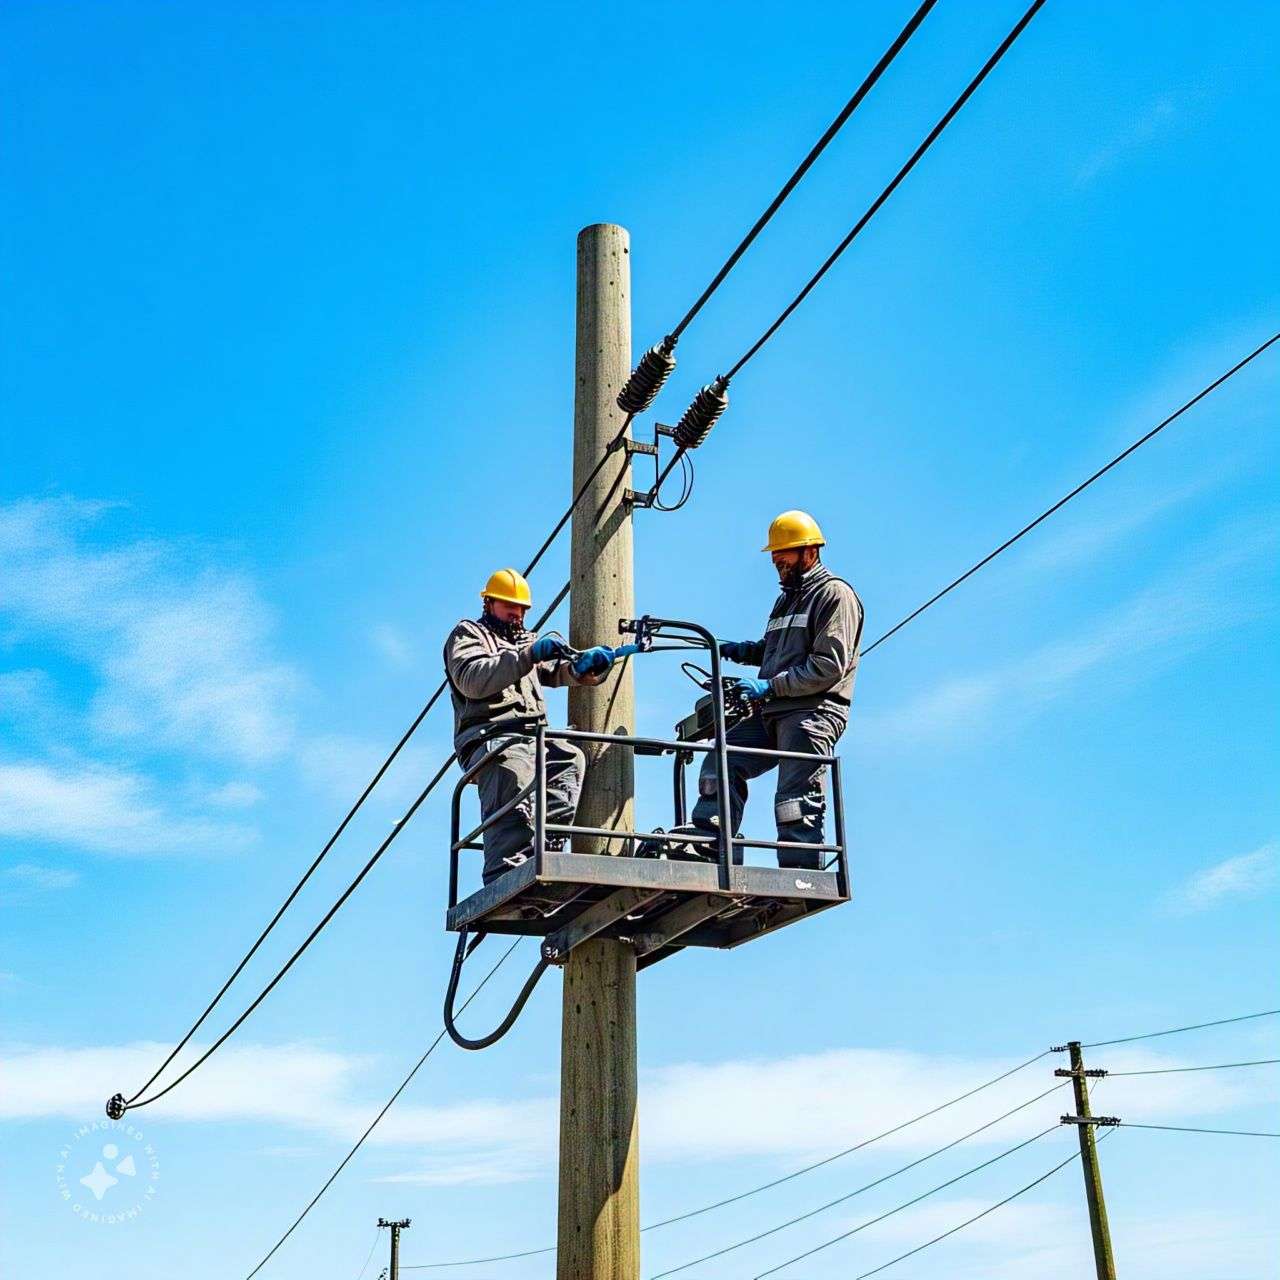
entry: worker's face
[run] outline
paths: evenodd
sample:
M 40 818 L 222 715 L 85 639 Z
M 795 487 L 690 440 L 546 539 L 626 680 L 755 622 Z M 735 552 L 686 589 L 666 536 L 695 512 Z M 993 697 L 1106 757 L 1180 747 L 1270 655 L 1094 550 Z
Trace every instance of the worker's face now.
M 794 582 L 817 562 L 819 552 L 816 547 L 795 548 L 773 552 L 771 558 L 781 584 L 787 586 Z
M 487 604 L 491 614 L 497 621 L 522 627 L 527 613 L 526 606 L 502 600 L 490 599 Z

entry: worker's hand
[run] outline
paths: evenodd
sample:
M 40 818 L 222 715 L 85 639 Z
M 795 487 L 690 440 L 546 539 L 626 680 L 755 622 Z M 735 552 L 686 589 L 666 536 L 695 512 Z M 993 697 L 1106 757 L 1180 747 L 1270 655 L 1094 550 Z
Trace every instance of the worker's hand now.
M 598 677 L 603 676 L 612 666 L 614 659 L 614 651 L 606 646 L 594 646 L 581 652 L 573 661 L 572 670 L 575 675 L 581 677 L 593 676 Z
M 755 702 L 764 700 L 771 693 L 771 687 L 769 681 L 764 679 L 747 677 L 735 678 L 737 686 L 749 700 Z
M 751 646 L 751 642 L 737 641 L 720 641 L 719 646 L 719 652 L 721 657 L 737 663 L 745 663 L 749 661 L 747 653 Z
M 548 635 L 537 639 L 532 643 L 529 650 L 531 658 L 535 663 L 539 663 L 550 660 L 568 657 L 571 651 L 568 645 L 558 637 Z

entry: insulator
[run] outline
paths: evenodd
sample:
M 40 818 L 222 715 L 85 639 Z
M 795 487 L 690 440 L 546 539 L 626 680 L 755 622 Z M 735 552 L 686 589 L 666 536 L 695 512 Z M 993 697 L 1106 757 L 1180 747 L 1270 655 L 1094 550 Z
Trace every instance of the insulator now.
M 617 404 L 624 412 L 634 416 L 644 412 L 650 407 L 657 395 L 676 367 L 676 359 L 673 353 L 674 343 L 668 338 L 646 351 L 617 396 Z
M 112 1121 L 118 1121 L 123 1117 L 127 1109 L 126 1100 L 122 1094 L 116 1092 L 108 1101 L 106 1105 L 106 1114 Z
M 679 448 L 688 450 L 695 449 L 703 443 L 720 417 L 728 407 L 727 380 L 721 376 L 700 390 L 674 429 L 673 438 Z

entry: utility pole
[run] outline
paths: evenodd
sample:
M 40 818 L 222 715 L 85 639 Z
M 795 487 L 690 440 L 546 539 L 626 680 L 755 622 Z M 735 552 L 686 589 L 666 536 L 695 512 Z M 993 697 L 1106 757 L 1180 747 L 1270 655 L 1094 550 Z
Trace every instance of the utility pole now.
M 390 1228 L 391 1234 L 389 1280 L 399 1280 L 399 1237 L 401 1229 L 408 1229 L 411 1225 L 411 1220 L 407 1219 L 390 1221 L 380 1217 L 377 1224 L 379 1228 Z
M 1078 1132 L 1095 1261 L 1097 1280 L 1116 1280 L 1116 1274 L 1095 1139 L 1095 1121 L 1090 1109 L 1087 1078 L 1104 1076 L 1106 1072 L 1100 1069 L 1088 1070 L 1084 1066 L 1081 1042 L 1073 1041 L 1065 1045 L 1070 1054 L 1071 1069 L 1056 1069 L 1055 1076 L 1068 1076 L 1072 1079 L 1076 1116 L 1062 1118 L 1075 1123 Z M 1104 1117 L 1107 1122 L 1115 1124 L 1114 1118 Z
M 630 946 L 612 939 L 591 939 L 573 948 L 564 967 L 557 1280 L 639 1280 L 638 1153 L 635 986 L 637 960 Z M 595 223 L 578 235 L 573 488 L 576 493 L 617 434 L 624 418 L 614 399 L 631 370 L 629 234 L 621 226 Z M 629 450 L 619 447 L 575 508 L 572 524 L 570 642 L 575 647 L 614 642 L 619 618 L 635 616 L 631 509 L 624 497 L 631 484 Z M 593 745 L 576 821 L 586 826 L 634 829 L 634 761 L 630 750 Z M 569 688 L 569 723 L 597 733 L 634 732 L 634 682 L 629 664 L 620 664 L 600 686 Z M 601 840 L 574 838 L 574 852 L 611 853 Z

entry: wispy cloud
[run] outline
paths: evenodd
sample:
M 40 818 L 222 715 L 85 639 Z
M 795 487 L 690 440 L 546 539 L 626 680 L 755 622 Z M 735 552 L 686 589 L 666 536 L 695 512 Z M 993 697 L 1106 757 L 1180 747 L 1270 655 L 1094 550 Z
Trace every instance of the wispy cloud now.
M 0 762 L 0 837 L 66 844 L 99 852 L 121 855 L 161 855 L 175 853 L 232 851 L 244 848 L 254 837 L 252 830 L 173 812 L 166 808 L 155 785 L 140 774 L 96 764 L 74 766 Z
M 672 1064 L 641 1073 L 644 1159 L 688 1165 L 745 1156 L 799 1162 L 853 1145 L 1000 1073 L 1006 1062 L 888 1050 L 851 1048 L 782 1058 Z M 350 1142 L 376 1114 L 377 1104 L 355 1096 L 366 1092 L 371 1060 L 301 1044 L 228 1046 L 168 1100 L 166 1115 L 176 1121 L 227 1122 L 254 1119 Z M 551 1095 L 525 1098 L 470 1099 L 435 1106 L 402 1105 L 390 1112 L 370 1141 L 404 1159 L 405 1168 L 382 1175 L 385 1181 L 422 1185 L 507 1183 L 537 1176 L 555 1162 L 558 1104 Z M 146 1076 L 167 1046 L 143 1043 L 115 1047 L 19 1049 L 0 1057 L 7 1088 L 0 1097 L 0 1116 L 80 1116 L 97 1113 L 104 1093 Z M 1107 1104 L 1134 1120 L 1210 1114 L 1267 1098 L 1265 1081 L 1169 1075 L 1108 1080 Z M 941 1144 L 1033 1097 L 1054 1082 L 1045 1073 L 1024 1072 L 885 1140 L 880 1148 L 892 1153 L 917 1152 Z M 1052 1094 L 976 1138 L 974 1147 L 1008 1144 L 1054 1121 L 1062 1109 L 1061 1094 Z M 1133 1050 L 1113 1053 L 1107 1065 L 1116 1070 L 1185 1064 L 1179 1059 Z M 174 1070 L 200 1049 L 190 1045 Z
M 373 627 L 369 633 L 370 642 L 376 652 L 392 667 L 402 669 L 411 665 L 415 657 L 415 650 L 413 645 L 400 629 L 388 623 L 382 623 Z
M 1280 876 L 1280 843 L 1270 842 L 1251 852 L 1228 858 L 1197 872 L 1163 896 L 1159 904 L 1168 914 L 1185 915 L 1206 911 L 1229 901 L 1259 897 L 1275 886 Z
M 0 878 L 10 884 L 41 892 L 55 891 L 73 887 L 80 882 L 79 873 L 71 869 L 49 867 L 28 863 L 21 863 L 4 868 L 0 873 Z
M 1078 167 L 1075 176 L 1076 185 L 1080 187 L 1088 186 L 1104 174 L 1130 158 L 1137 152 L 1156 143 L 1168 135 L 1180 120 L 1185 117 L 1188 101 L 1181 101 L 1174 94 L 1165 93 L 1156 97 L 1142 110 L 1127 120 L 1105 141 L 1098 146 Z
M 1106 672 L 1119 681 L 1141 679 L 1164 664 L 1183 660 L 1222 633 L 1264 615 L 1270 607 L 1268 591 L 1257 582 L 1259 569 L 1270 565 L 1278 542 L 1274 521 L 1240 522 L 1200 549 L 1197 556 L 1091 623 L 1081 624 L 1070 638 L 1043 645 L 1027 656 L 987 670 L 948 679 L 885 712 L 863 714 L 857 722 L 860 743 L 920 742 L 981 730 L 999 714 L 1000 723 L 1010 724 L 1078 688 L 1082 676 L 1090 675 L 1097 690 L 1099 674 Z
M 286 750 L 293 736 L 292 699 L 299 681 L 292 668 L 270 656 L 270 616 L 249 582 L 236 574 L 194 563 L 174 547 L 151 541 L 112 543 L 102 527 L 107 505 L 66 499 L 27 499 L 0 506 L 0 614 L 18 638 L 49 639 L 94 672 L 100 682 L 89 709 L 94 729 L 109 736 L 163 743 L 249 763 L 266 762 Z

